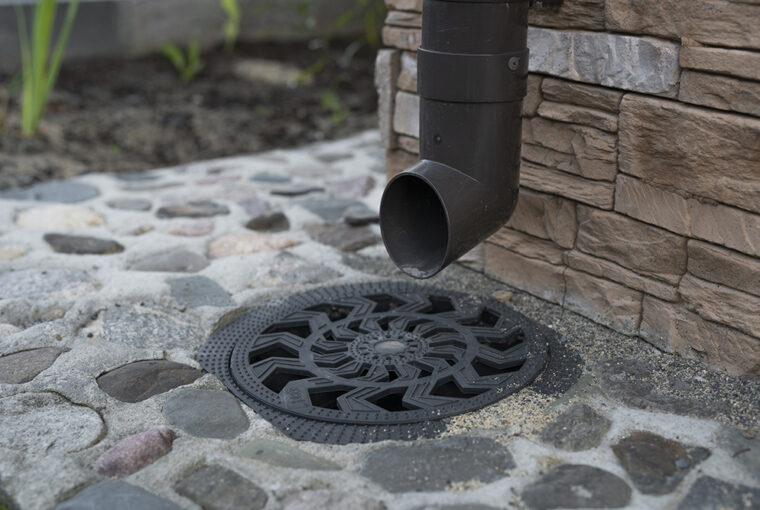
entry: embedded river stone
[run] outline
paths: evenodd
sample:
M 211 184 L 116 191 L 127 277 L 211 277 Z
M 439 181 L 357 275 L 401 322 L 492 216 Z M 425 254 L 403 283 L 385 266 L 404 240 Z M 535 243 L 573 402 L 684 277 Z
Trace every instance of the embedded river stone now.
M 271 190 L 271 194 L 289 197 L 294 197 L 316 192 L 321 192 L 325 189 L 319 186 L 300 184 L 293 184 L 286 186 L 282 186 Z
M 374 186 L 375 182 L 374 178 L 370 174 L 362 176 L 339 180 L 328 183 L 328 189 L 336 195 L 348 198 L 361 197 L 365 196 Z
M 701 462 L 710 456 L 710 450 L 700 447 L 687 447 L 676 441 L 667 439 L 649 432 L 641 431 L 633 433 L 620 441 L 611 448 L 623 466 L 638 490 L 645 494 L 661 495 L 672 492 L 695 465 Z
M 221 258 L 239 255 L 252 254 L 262 252 L 282 250 L 294 246 L 299 243 L 285 237 L 257 232 L 243 232 L 245 233 L 232 234 L 220 237 L 209 243 L 209 253 L 212 258 Z
M 245 210 L 245 212 L 251 216 L 255 216 L 271 210 L 272 206 L 266 201 L 256 197 L 249 197 L 237 203 Z
M 22 189 L 13 189 L 0 193 L 0 198 L 5 199 L 30 200 L 43 202 L 76 203 L 85 201 L 96 197 L 100 195 L 98 188 L 88 184 L 71 181 L 51 181 L 41 183 Z
M 292 285 L 300 285 L 320 283 L 342 277 L 341 273 L 325 265 L 310 262 L 286 251 L 278 254 L 273 263 L 269 267 L 259 269 L 249 283 L 250 287 L 276 287 Z
M 69 300 L 93 293 L 98 289 L 98 285 L 86 271 L 70 268 L 53 268 L 51 269 L 27 269 L 15 271 L 6 271 L 0 275 L 0 299 L 20 298 L 33 300 L 38 299 L 54 300 L 61 299 Z
M 687 495 L 678 506 L 678 510 L 703 510 L 726 509 L 755 509 L 760 507 L 760 489 L 750 487 L 745 485 L 728 483 L 709 476 L 701 476 L 693 485 Z
M 308 228 L 310 235 L 319 242 L 336 248 L 345 252 L 354 252 L 366 247 L 379 243 L 380 239 L 373 231 L 366 227 L 351 227 L 341 223 L 325 225 L 313 225 Z
M 53 364 L 60 354 L 64 353 L 68 349 L 53 347 L 45 347 L 13 353 L 0 357 L 0 384 L 22 384 L 30 381 Z
M 230 212 L 227 206 L 221 205 L 211 201 L 202 200 L 204 201 L 192 201 L 185 204 L 171 205 L 160 208 L 155 215 L 159 218 L 175 218 L 180 217 L 199 218 L 210 217 L 220 215 L 228 215 Z
M 175 272 L 194 273 L 200 271 L 209 265 L 209 261 L 204 256 L 189 250 L 181 248 L 175 248 L 168 251 L 149 254 L 141 257 L 132 262 L 129 268 L 136 271 L 157 272 Z
M 419 507 L 414 508 L 413 510 L 500 510 L 495 507 L 490 506 L 476 503 L 462 503 L 464 504 L 446 505 L 427 505 Z
M 177 348 L 192 349 L 202 343 L 204 334 L 197 317 L 169 308 L 149 303 L 144 305 L 115 305 L 103 313 L 103 323 L 100 339 L 106 342 L 121 344 L 143 349 L 156 349 L 160 350 Z
M 84 254 L 103 255 L 120 253 L 124 251 L 124 247 L 116 241 L 84 236 L 78 236 L 58 234 L 51 233 L 44 236 L 44 240 L 58 253 L 71 254 Z
M 196 308 L 202 306 L 227 307 L 233 304 L 229 293 L 213 280 L 203 276 L 192 276 L 174 279 L 169 282 L 171 289 L 171 293 L 178 303 L 189 308 Z
M 0 398 L 0 448 L 18 452 L 26 457 L 42 457 L 59 453 L 69 453 L 79 451 L 94 444 L 105 431 L 105 426 L 98 413 L 88 407 L 71 403 L 59 395 L 45 392 L 26 393 Z
M 183 479 L 175 485 L 175 490 L 180 494 L 192 500 L 205 510 L 237 510 L 241 509 L 254 510 L 260 510 L 266 505 L 268 498 L 265 492 L 257 485 L 233 471 L 217 465 L 201 467 Z
M 536 482 L 527 486 L 522 492 L 521 497 L 524 503 L 533 510 L 544 510 L 564 508 L 622 508 L 629 504 L 631 497 L 631 489 L 624 480 L 609 472 L 591 466 L 566 464 L 557 467 L 544 475 Z
M 379 214 L 376 212 L 363 205 L 354 205 L 346 208 L 343 218 L 348 225 L 355 226 L 362 226 L 379 222 Z
M 114 478 L 121 478 L 136 472 L 157 460 L 171 451 L 175 435 L 171 429 L 163 428 L 141 433 L 124 438 L 98 458 L 95 464 L 96 471 L 102 475 Z
M 149 200 L 141 199 L 133 199 L 126 198 L 122 199 L 115 199 L 107 202 L 108 206 L 114 209 L 128 211 L 147 211 L 152 208 L 152 204 Z
M 182 389 L 171 395 L 165 404 L 163 410 L 164 417 L 173 425 L 196 437 L 201 437 L 223 439 L 233 439 L 249 428 L 250 422 L 238 402 L 230 393 L 222 391 L 199 389 Z
M 731 427 L 724 427 L 718 435 L 718 444 L 722 447 L 727 450 L 731 457 L 744 466 L 746 471 L 760 482 L 760 438 L 755 437 L 753 438 L 748 437 L 738 429 Z
M 166 234 L 188 237 L 199 237 L 207 235 L 213 232 L 215 225 L 214 220 L 204 219 L 199 219 L 195 220 L 182 221 L 171 225 L 166 228 Z
M 289 219 L 281 212 L 262 212 L 248 221 L 246 228 L 257 231 L 270 232 L 279 232 L 288 230 L 290 227 Z
M 16 224 L 22 228 L 38 230 L 49 230 L 53 229 L 64 230 L 77 229 L 105 225 L 105 219 L 102 215 L 86 207 L 74 205 L 51 205 L 47 206 L 35 207 L 19 212 L 16 218 Z
M 309 199 L 298 202 L 298 205 L 302 207 L 326 221 L 331 223 L 340 221 L 349 207 L 366 207 L 362 202 L 352 199 L 337 199 Z
M 329 460 L 319 457 L 310 454 L 290 445 L 278 441 L 274 441 L 263 439 L 259 439 L 248 442 L 237 452 L 243 456 L 248 458 L 266 463 L 273 466 L 298 469 L 305 469 L 314 471 L 331 470 L 341 470 L 341 466 Z
M 512 455 L 505 447 L 488 438 L 458 436 L 427 443 L 383 448 L 372 453 L 367 457 L 361 474 L 390 492 L 397 493 L 416 491 L 441 491 L 453 483 L 473 481 L 484 483 L 489 483 L 508 476 L 507 472 L 515 467 Z
M 250 180 L 256 182 L 271 183 L 275 183 L 279 184 L 291 182 L 292 178 L 286 175 L 277 173 L 269 172 L 259 172 L 250 178 Z
M 305 491 L 290 495 L 286 497 L 283 503 L 283 510 L 310 510 L 315 509 L 346 510 L 385 510 L 386 506 L 380 501 L 369 498 L 361 494 L 354 492 L 341 492 L 322 489 L 318 490 Z
M 9 261 L 17 259 L 27 254 L 29 250 L 26 246 L 10 244 L 11 245 L 4 245 L 0 246 L 0 261 Z
M 104 481 L 88 487 L 71 498 L 56 506 L 54 510 L 92 510 L 97 509 L 120 510 L 181 510 L 179 506 L 172 502 L 154 495 L 139 487 L 120 481 Z
M 581 451 L 599 446 L 604 436 L 611 426 L 611 422 L 586 404 L 576 403 L 561 414 L 541 432 L 541 440 L 559 448 L 572 451 Z
M 131 403 L 141 402 L 153 396 L 193 382 L 203 375 L 201 371 L 182 364 L 164 360 L 154 360 L 152 361 L 139 361 L 123 366 L 99 376 L 96 380 L 101 390 L 120 401 Z

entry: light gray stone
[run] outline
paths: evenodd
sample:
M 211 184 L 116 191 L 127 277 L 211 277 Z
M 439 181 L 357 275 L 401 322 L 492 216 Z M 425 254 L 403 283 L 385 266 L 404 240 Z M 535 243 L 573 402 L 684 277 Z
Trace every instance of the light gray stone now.
M 575 465 L 566 464 L 557 467 L 544 475 L 537 481 L 529 485 L 523 490 L 521 497 L 524 503 L 533 510 L 543 510 L 565 508 L 622 508 L 629 504 L 632 491 L 625 481 L 613 474 L 598 468 L 582 465 Z
M 760 481 L 760 438 L 749 438 L 738 429 L 731 427 L 724 427 L 718 435 L 718 444 L 725 449 L 734 460 L 745 467 L 745 471 L 751 476 Z
M 541 439 L 556 447 L 572 451 L 582 451 L 598 446 L 611 425 L 610 421 L 585 404 L 576 403 L 561 414 L 541 432 Z
M 163 408 L 163 415 L 171 424 L 194 436 L 199 437 L 222 439 L 233 439 L 248 429 L 250 423 L 237 400 L 232 394 L 222 391 L 199 389 L 181 389 L 170 396 Z
M 8 271 L 0 274 L 0 299 L 18 298 L 35 299 L 72 299 L 92 292 L 97 289 L 97 284 L 91 276 L 85 271 L 77 269 L 63 268 L 55 268 L 51 269 L 27 269 L 16 271 Z
M 326 490 L 325 489 L 320 490 L 304 491 L 288 496 L 283 503 L 283 510 L 310 510 L 315 509 L 348 510 L 385 510 L 385 505 L 381 502 L 354 492 L 350 493 Z
M 190 474 L 175 485 L 175 490 L 180 494 L 192 500 L 205 510 L 260 510 L 266 505 L 268 498 L 266 492 L 257 485 L 231 470 L 215 465 L 202 467 Z
M 441 491 L 452 483 L 474 481 L 489 483 L 507 476 L 509 470 L 515 467 L 512 456 L 506 448 L 490 439 L 484 438 L 458 436 L 436 441 L 408 446 L 392 446 L 375 451 L 368 456 L 362 470 L 362 474 L 388 491 L 394 493 L 417 491 Z
M 200 271 L 209 265 L 208 260 L 204 256 L 189 250 L 182 248 L 175 248 L 161 252 L 149 254 L 139 257 L 130 264 L 129 269 L 137 271 L 158 272 L 173 272 L 194 273 Z
M 178 278 L 169 281 L 172 295 L 179 304 L 191 308 L 195 308 L 201 306 L 206 306 L 225 307 L 233 304 L 229 293 L 218 284 L 211 279 L 201 276 L 191 276 L 189 277 Z
M 320 263 L 313 263 L 287 252 L 283 252 L 276 257 L 274 262 L 267 267 L 259 268 L 248 285 L 252 287 L 280 287 L 296 285 L 304 285 L 321 283 L 341 277 L 341 273 Z
M 341 466 L 329 460 L 312 455 L 300 449 L 279 441 L 274 441 L 263 439 L 259 439 L 248 442 L 239 449 L 238 454 L 273 466 L 279 467 L 310 470 L 315 471 L 327 471 L 340 470 Z
M 259 172 L 249 179 L 254 182 L 273 183 L 279 184 L 291 182 L 292 178 L 286 175 L 278 173 L 268 172 Z
M 250 197 L 243 200 L 238 203 L 246 212 L 249 216 L 254 216 L 270 211 L 272 208 L 270 204 L 264 200 L 256 197 Z
M 365 205 L 361 202 L 354 199 L 306 199 L 297 204 L 328 222 L 335 222 L 340 221 L 347 210 L 351 207 L 360 207 Z
M 136 509 L 145 510 L 178 510 L 182 508 L 170 501 L 152 494 L 139 487 L 119 481 L 100 482 L 85 489 L 73 497 L 56 506 L 54 510 L 95 510 L 99 509 L 118 510 L 132 510 Z
M 679 77 L 679 44 L 667 41 L 599 32 L 565 31 L 534 27 L 529 28 L 528 43 L 530 50 L 530 71 L 547 74 L 572 80 L 628 90 L 674 97 L 677 93 Z
M 184 314 L 170 308 L 150 303 L 135 305 L 115 305 L 103 312 L 102 317 L 103 322 L 100 340 L 106 342 L 120 344 L 142 349 L 172 349 L 176 348 L 193 349 L 200 345 L 204 338 L 204 333 L 197 319 L 189 314 Z
M 71 181 L 51 181 L 33 185 L 27 188 L 19 189 L 14 189 L 0 193 L 0 198 L 4 199 L 31 200 L 43 202 L 72 203 L 79 203 L 96 197 L 100 195 L 98 188 L 88 184 Z
M 388 149 L 394 147 L 394 140 L 392 122 L 393 110 L 394 112 L 396 83 L 399 72 L 399 51 L 392 49 L 382 49 L 378 51 L 375 64 L 375 84 L 378 94 L 378 105 L 379 127 L 382 146 Z
M 701 476 L 693 485 L 686 497 L 678 507 L 678 510 L 744 509 L 749 510 L 760 507 L 760 489 L 738 484 L 733 484 L 708 476 Z
M 419 96 L 405 92 L 397 92 L 395 101 L 396 105 L 394 114 L 393 125 L 395 132 L 417 138 L 419 137 L 420 128 L 419 123 L 420 100 Z
M 38 393 L 26 393 L 0 398 L 0 448 L 18 452 L 28 459 L 61 453 L 68 453 L 82 450 L 96 443 L 105 431 L 105 426 L 99 415 L 89 407 L 73 404 L 57 394 L 42 392 Z

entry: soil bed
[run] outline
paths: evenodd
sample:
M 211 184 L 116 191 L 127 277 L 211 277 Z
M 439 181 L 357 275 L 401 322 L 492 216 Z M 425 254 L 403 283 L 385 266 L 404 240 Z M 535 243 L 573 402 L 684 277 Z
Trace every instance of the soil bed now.
M 0 189 L 91 172 L 131 172 L 200 160 L 295 146 L 321 140 L 342 137 L 376 126 L 376 94 L 373 83 L 374 51 L 366 50 L 356 55 L 349 66 L 342 68 L 336 64 L 341 53 L 338 49 L 332 53 L 324 70 L 317 74 L 309 85 L 274 84 L 260 79 L 254 59 L 276 60 L 305 70 L 327 54 L 323 51 L 312 51 L 304 44 L 283 45 L 265 44 L 239 45 L 233 55 L 217 49 L 203 56 L 207 66 L 191 83 L 182 83 L 169 61 L 160 56 L 126 59 L 87 60 L 65 64 L 37 136 L 31 139 L 21 138 L 18 125 L 18 105 L 15 98 L 10 101 L 9 116 L 0 132 Z M 327 91 L 335 91 L 345 118 L 339 121 L 334 118 L 335 110 L 324 106 L 323 99 Z M 11 77 L 0 74 L 0 83 L 7 84 Z M 347 45 L 338 43 L 336 49 Z

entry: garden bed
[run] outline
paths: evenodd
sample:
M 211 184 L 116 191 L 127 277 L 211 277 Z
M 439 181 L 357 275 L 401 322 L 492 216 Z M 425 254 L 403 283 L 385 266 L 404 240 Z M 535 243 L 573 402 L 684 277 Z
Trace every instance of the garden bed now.
M 329 54 L 326 67 L 307 85 L 291 85 L 263 80 L 256 59 L 276 60 L 305 70 L 327 54 L 323 51 L 312 51 L 304 44 L 257 44 L 238 46 L 232 55 L 219 49 L 203 56 L 207 66 L 191 83 L 182 83 L 169 61 L 160 56 L 73 62 L 65 64 L 36 138 L 26 139 L 20 137 L 17 102 L 11 98 L 8 118 L 0 135 L 0 189 L 89 172 L 130 172 L 200 160 L 288 147 L 345 136 L 376 125 L 376 95 L 373 83 L 374 52 L 367 50 L 357 54 L 349 65 L 342 69 L 336 62 L 342 53 L 337 49 Z M 341 100 L 338 106 L 326 100 L 331 90 Z M 10 76 L 0 76 L 0 83 L 9 83 Z

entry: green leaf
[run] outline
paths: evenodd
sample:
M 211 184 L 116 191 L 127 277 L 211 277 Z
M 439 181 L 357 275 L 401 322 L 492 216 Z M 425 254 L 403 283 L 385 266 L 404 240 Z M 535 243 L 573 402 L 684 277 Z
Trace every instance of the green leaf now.
M 67 9 L 63 24 L 50 61 L 50 66 L 44 91 L 43 101 L 46 105 L 50 93 L 53 88 L 58 76 L 67 44 L 76 16 L 79 0 L 72 0 Z
M 182 52 L 178 47 L 172 44 L 166 43 L 162 48 L 162 53 L 173 65 L 177 71 L 181 73 L 186 66 L 184 54 Z

